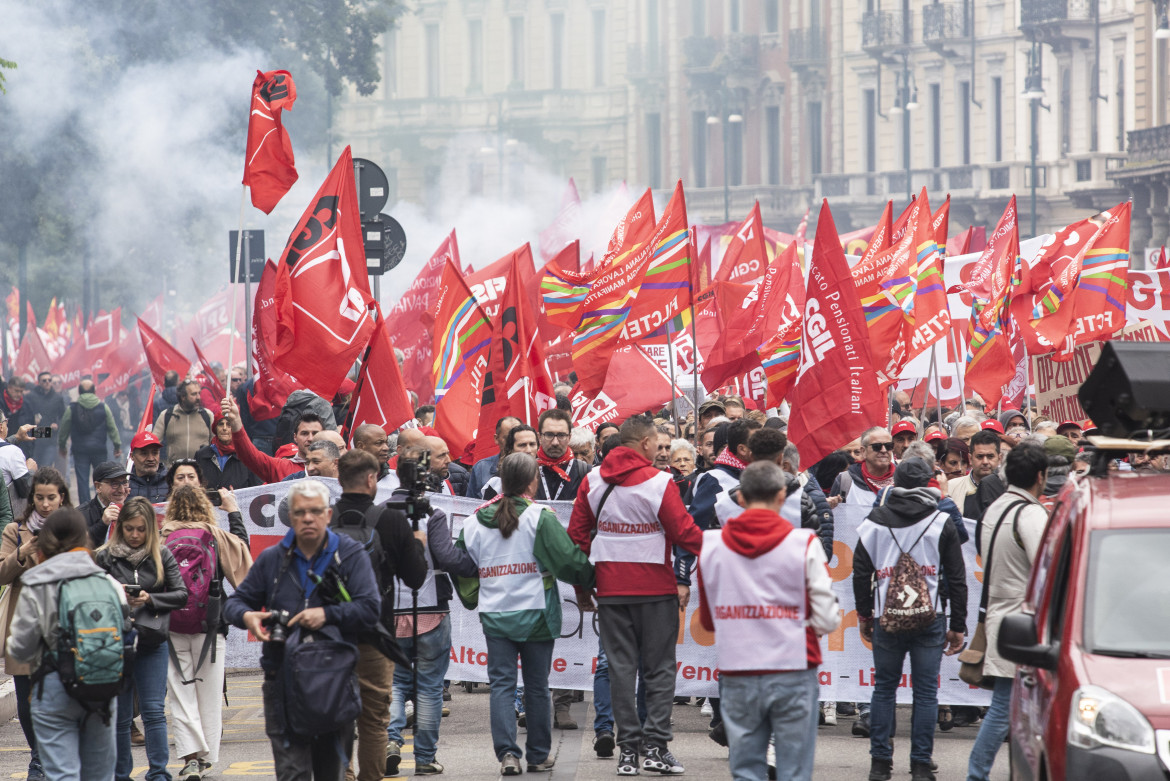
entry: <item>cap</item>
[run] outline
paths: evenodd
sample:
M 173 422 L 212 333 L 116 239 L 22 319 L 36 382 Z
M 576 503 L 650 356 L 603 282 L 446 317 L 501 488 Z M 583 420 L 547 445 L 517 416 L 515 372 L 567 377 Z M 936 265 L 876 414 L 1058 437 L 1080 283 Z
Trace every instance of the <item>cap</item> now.
M 990 417 L 981 424 L 981 430 L 991 430 L 1000 434 L 1004 434 L 1004 429 L 1000 421 Z
M 924 442 L 930 442 L 947 439 L 946 435 L 936 429 L 926 434 L 924 438 Z
M 352 394 L 356 387 L 356 383 L 347 377 L 342 382 L 336 394 L 337 397 L 343 397 Z
M 1055 435 L 1047 438 L 1044 442 L 1043 446 L 1045 451 L 1050 457 L 1055 456 L 1061 456 L 1065 458 L 1070 462 L 1076 457 L 1076 448 L 1068 438 L 1061 435 Z
M 93 471 L 93 482 L 100 482 L 120 479 L 129 475 L 124 464 L 114 461 L 108 461 L 98 464 Z
M 927 486 L 934 475 L 926 461 L 920 458 L 914 457 L 903 460 L 897 467 L 894 476 L 894 486 L 901 488 L 915 488 Z
M 1083 428 L 1081 424 L 1075 421 L 1066 421 L 1059 424 L 1057 428 L 1057 433 L 1062 434 L 1067 431 L 1072 429 L 1083 430 Z
M 712 409 L 717 409 L 722 413 L 726 413 L 726 407 L 722 402 L 716 399 L 712 399 L 701 404 L 699 408 L 699 415 L 700 417 L 708 411 Z
M 906 420 L 901 420 L 891 429 L 891 436 L 897 437 L 896 436 L 902 433 L 909 433 L 914 434 L 917 438 L 917 429 L 914 423 Z
M 131 450 L 154 446 L 162 447 L 161 441 L 150 431 L 141 431 L 135 435 L 131 443 Z

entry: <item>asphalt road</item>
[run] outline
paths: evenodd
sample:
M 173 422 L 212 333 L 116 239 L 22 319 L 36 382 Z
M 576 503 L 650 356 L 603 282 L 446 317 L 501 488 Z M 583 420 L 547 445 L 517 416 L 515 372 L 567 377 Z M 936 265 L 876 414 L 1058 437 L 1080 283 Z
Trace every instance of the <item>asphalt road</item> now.
M 231 675 L 228 687 L 229 706 L 225 706 L 221 762 L 208 774 L 207 778 L 273 778 L 270 746 L 264 735 L 259 675 Z M 442 721 L 438 759 L 445 767 L 444 776 L 472 781 L 495 781 L 499 776 L 488 729 L 488 699 L 486 686 L 480 685 L 471 694 L 455 686 L 450 716 Z M 676 706 L 674 713 L 675 739 L 670 749 L 687 769 L 686 777 L 708 779 L 729 778 L 725 750 L 706 737 L 706 719 L 695 706 Z M 815 780 L 865 779 L 869 768 L 868 741 L 849 734 L 853 718 L 840 718 L 838 726 L 819 728 Z M 614 779 L 615 760 L 598 760 L 592 750 L 592 729 L 553 732 L 557 765 L 551 775 L 551 781 Z M 935 753 L 940 781 L 966 778 L 966 760 L 978 729 L 977 725 L 936 734 Z M 0 727 L 0 779 L 24 779 L 28 756 L 20 726 L 15 719 Z M 895 778 L 908 778 L 909 709 L 900 707 L 895 753 Z M 583 727 L 591 725 L 592 711 L 588 701 L 573 705 L 573 715 Z M 1007 779 L 1006 748 L 1001 752 L 991 779 L 998 781 Z M 405 776 L 414 775 L 409 738 L 400 771 Z M 135 748 L 135 755 L 141 764 L 134 769 L 133 778 L 143 778 L 146 769 L 144 748 Z M 172 773 L 181 767 L 172 756 Z

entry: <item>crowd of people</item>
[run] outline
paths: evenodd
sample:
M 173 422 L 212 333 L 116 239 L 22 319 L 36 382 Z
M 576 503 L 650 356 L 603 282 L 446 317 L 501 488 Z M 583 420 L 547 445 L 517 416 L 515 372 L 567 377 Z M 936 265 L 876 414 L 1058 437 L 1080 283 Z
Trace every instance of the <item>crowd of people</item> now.
M 1032 409 L 989 411 L 975 398 L 952 410 L 913 410 L 906 394 L 894 394 L 889 416 L 814 465 L 803 463 L 780 410 L 765 412 L 737 397 L 712 394 L 691 414 L 662 410 L 586 429 L 573 426 L 567 384 L 557 384 L 557 404 L 531 425 L 505 417 L 494 426 L 495 453 L 469 464 L 432 429 L 434 407 L 419 406 L 414 424 L 392 433 L 364 424 L 344 436 L 351 381 L 332 400 L 297 390 L 277 419 L 254 420 L 243 367 L 219 376 L 229 396 L 218 400 L 199 379 L 169 376 L 158 397 L 134 402 L 153 409 L 152 425 L 122 428 L 119 399 L 99 400 L 88 377 L 67 393 L 43 373 L 29 392 L 19 377 L 7 381 L 0 407 L 0 586 L 0 634 L 30 752 L 28 779 L 129 779 L 133 745 L 145 745 L 149 781 L 170 780 L 171 740 L 181 781 L 198 781 L 219 762 L 226 634 L 232 626 L 261 639 L 265 721 L 278 779 L 374 779 L 398 773 L 407 723 L 413 718 L 415 775 L 441 774 L 439 733 L 448 695 L 452 599 L 477 612 L 487 641 L 491 742 L 502 776 L 552 769 L 552 729 L 578 729 L 569 709 L 577 693 L 549 688 L 549 673 L 562 619 L 557 580 L 573 586 L 581 609 L 597 612 L 600 637 L 593 686 L 593 749 L 622 775 L 684 773 L 672 750 L 672 711 L 690 700 L 674 696 L 680 612 L 695 598 L 702 626 L 714 632 L 720 670 L 719 696 L 706 700 L 710 738 L 727 748 L 735 779 L 809 779 L 818 725 L 853 715 L 852 733 L 870 740 L 871 781 L 892 778 L 895 693 L 909 655 L 914 698 L 909 759 L 913 781 L 932 780 L 934 731 L 982 722 L 970 758 L 969 779 L 986 779 L 1005 736 L 1013 667 L 989 647 L 986 671 L 995 682 L 988 710 L 938 705 L 940 658 L 960 652 L 970 628 L 963 546 L 975 545 L 986 561 L 997 544 L 984 626 L 990 639 L 1001 617 L 1018 607 L 1051 501 L 1072 472 L 1089 466 L 1078 423 L 1045 420 Z M 834 557 L 834 509 L 844 503 L 866 509 L 853 554 L 853 587 L 861 637 L 874 654 L 874 688 L 869 703 L 819 703 L 820 641 L 842 621 L 827 566 Z M 279 515 L 288 533 L 254 560 L 234 489 L 290 480 Z M 407 480 L 424 463 L 426 490 L 480 499 L 481 508 L 455 530 L 444 512 L 417 505 Z M 119 661 L 117 692 L 84 683 L 69 658 L 104 636 L 101 652 Z M 87 631 L 76 604 L 112 605 Z M 573 502 L 567 530 L 545 503 Z M 342 493 L 335 502 L 322 478 L 336 479 Z M 173 724 L 168 737 L 164 705 L 169 694 Z M 1135 457 L 1125 468 L 1160 469 Z M 374 502 L 385 486 L 395 489 L 389 502 Z M 333 666 L 315 668 L 328 650 Z

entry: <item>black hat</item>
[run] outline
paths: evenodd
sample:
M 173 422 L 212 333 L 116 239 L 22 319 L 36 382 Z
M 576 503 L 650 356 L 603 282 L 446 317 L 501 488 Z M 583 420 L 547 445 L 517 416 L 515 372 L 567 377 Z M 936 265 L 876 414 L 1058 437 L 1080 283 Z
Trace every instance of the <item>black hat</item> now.
M 927 486 L 934 474 L 924 459 L 912 457 L 904 460 L 897 466 L 894 477 L 895 486 L 901 488 L 917 488 Z
M 125 465 L 116 461 L 107 461 L 101 463 L 94 468 L 93 473 L 93 480 L 95 483 L 119 479 L 129 476 L 129 472 L 126 470 Z

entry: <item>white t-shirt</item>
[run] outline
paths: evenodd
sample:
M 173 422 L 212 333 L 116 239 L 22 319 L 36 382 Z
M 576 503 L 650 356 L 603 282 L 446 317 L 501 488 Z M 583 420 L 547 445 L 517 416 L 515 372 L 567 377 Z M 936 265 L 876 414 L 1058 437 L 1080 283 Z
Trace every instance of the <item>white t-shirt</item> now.
M 10 444 L 0 445 L 0 471 L 3 475 L 6 485 L 10 492 L 10 499 L 14 501 L 19 497 L 11 495 L 13 482 L 27 474 L 28 470 L 24 454 L 20 447 Z

